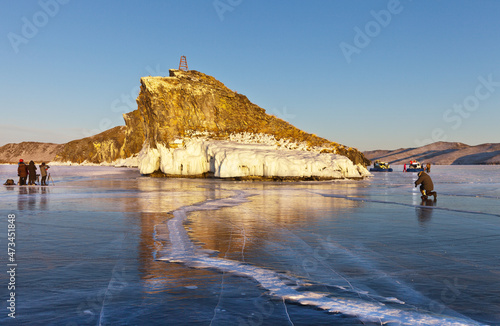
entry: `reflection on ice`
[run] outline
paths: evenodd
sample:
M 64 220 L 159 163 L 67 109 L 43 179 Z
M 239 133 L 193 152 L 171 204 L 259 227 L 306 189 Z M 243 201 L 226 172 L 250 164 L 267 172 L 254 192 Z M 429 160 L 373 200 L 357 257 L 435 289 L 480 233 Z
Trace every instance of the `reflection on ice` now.
M 27 187 L 15 187 L 18 189 L 13 189 L 10 191 L 17 191 L 18 196 L 17 199 L 17 210 L 48 210 L 48 200 L 50 192 L 50 188 L 46 187 Z
M 420 206 L 416 206 L 415 209 L 417 218 L 421 225 L 422 226 L 423 226 L 428 222 L 430 221 L 432 217 L 433 211 L 432 207 L 436 205 L 436 202 L 432 199 L 428 199 L 426 200 L 422 200 Z

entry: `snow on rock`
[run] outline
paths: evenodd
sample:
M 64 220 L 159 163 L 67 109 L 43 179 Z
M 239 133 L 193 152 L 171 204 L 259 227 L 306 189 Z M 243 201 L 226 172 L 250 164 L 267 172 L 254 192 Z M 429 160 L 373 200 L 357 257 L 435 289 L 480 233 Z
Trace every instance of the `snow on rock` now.
M 369 172 L 362 165 L 355 165 L 346 157 L 340 155 L 328 153 L 320 153 L 320 149 L 305 150 L 301 144 L 283 144 L 277 141 L 272 137 L 262 137 L 258 135 L 241 134 L 232 136 L 228 141 L 220 140 L 193 138 L 180 141 L 174 142 L 180 146 L 175 148 L 157 144 L 155 149 L 146 145 L 138 156 L 140 174 L 150 174 L 160 169 L 164 174 L 193 176 L 211 172 L 216 177 L 224 178 L 239 177 L 290 177 L 305 178 L 312 177 L 336 179 L 341 178 L 357 178 L 369 176 Z
M 110 164 L 114 165 L 112 166 L 119 167 L 138 167 L 140 162 L 139 159 L 138 155 L 134 155 L 124 159 L 118 159 Z
M 144 145 L 139 155 L 138 160 L 138 167 L 141 174 L 150 174 L 159 169 L 160 163 L 160 154 L 158 149 L 152 148 L 148 145 Z

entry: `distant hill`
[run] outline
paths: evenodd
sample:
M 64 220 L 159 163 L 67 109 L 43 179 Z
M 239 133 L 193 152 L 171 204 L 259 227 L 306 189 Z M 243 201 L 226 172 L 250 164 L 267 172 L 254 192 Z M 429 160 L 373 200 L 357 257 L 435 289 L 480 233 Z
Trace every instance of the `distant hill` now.
M 136 134 L 129 136 L 126 131 L 126 126 L 118 126 L 92 136 L 72 141 L 64 144 L 60 144 L 36 142 L 32 142 L 10 143 L 0 147 L 0 163 L 17 163 L 21 158 L 27 161 L 32 160 L 36 163 L 43 162 L 63 162 L 80 163 L 84 162 L 97 164 L 102 163 L 112 162 L 120 158 L 125 158 L 139 152 L 144 138 L 143 134 Z M 127 148 L 125 145 L 125 141 L 128 135 Z M 130 124 L 127 118 L 125 123 Z M 140 131 L 140 126 L 135 128 Z
M 394 150 L 376 150 L 363 152 L 364 156 L 373 161 L 378 159 L 393 164 L 402 164 L 407 163 L 411 160 L 416 160 L 420 162 L 442 165 L 463 165 L 486 164 L 500 164 L 500 143 L 490 143 L 473 146 L 456 142 L 437 142 L 429 145 L 416 148 L 402 148 Z
M 64 144 L 45 143 L 37 142 L 23 142 L 21 143 L 11 143 L 0 147 L 0 163 L 15 163 L 22 159 L 28 162 L 32 160 L 37 163 L 54 161 L 55 156 L 64 148 Z

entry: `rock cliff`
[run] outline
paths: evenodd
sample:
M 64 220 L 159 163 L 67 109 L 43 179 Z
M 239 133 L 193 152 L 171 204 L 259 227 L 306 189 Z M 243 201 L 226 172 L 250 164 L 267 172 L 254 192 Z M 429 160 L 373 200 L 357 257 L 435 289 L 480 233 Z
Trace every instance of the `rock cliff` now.
M 97 164 L 117 162 L 115 161 L 128 158 L 140 152 L 144 142 L 143 122 L 138 110 L 123 115 L 126 126 L 118 126 L 93 136 L 72 141 L 64 144 L 53 160 L 61 162 L 82 163 L 84 162 Z
M 81 139 L 72 141 L 65 144 L 54 160 L 62 162 L 83 163 L 92 163 L 97 164 L 105 162 L 111 162 L 123 157 L 125 154 L 123 150 L 126 134 L 126 126 L 118 126 L 99 134 Z M 127 154 L 131 152 L 128 150 Z

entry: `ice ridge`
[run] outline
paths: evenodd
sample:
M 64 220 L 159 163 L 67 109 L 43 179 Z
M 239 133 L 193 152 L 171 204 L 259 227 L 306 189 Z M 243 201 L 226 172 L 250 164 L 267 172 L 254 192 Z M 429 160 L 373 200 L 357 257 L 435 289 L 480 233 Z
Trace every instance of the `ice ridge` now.
M 300 291 L 297 286 L 290 285 L 284 279 L 284 275 L 268 269 L 243 263 L 238 261 L 222 258 L 211 257 L 195 246 L 189 237 L 183 225 L 190 212 L 213 210 L 240 205 L 248 201 L 249 193 L 241 191 L 234 196 L 216 200 L 212 200 L 189 206 L 185 206 L 173 212 L 174 217 L 167 222 L 169 234 L 170 247 L 162 252 L 157 256 L 157 260 L 182 263 L 194 268 L 209 268 L 250 278 L 255 280 L 273 296 L 301 304 L 313 306 L 334 313 L 340 313 L 355 316 L 361 320 L 367 322 L 396 323 L 400 325 L 441 325 L 448 326 L 471 325 L 483 325 L 471 320 L 445 316 L 441 316 L 408 310 L 402 304 L 402 309 L 392 308 L 378 302 L 369 302 L 355 298 L 332 297 L 325 294 L 312 291 Z

